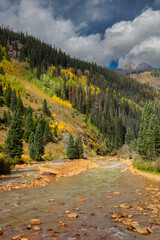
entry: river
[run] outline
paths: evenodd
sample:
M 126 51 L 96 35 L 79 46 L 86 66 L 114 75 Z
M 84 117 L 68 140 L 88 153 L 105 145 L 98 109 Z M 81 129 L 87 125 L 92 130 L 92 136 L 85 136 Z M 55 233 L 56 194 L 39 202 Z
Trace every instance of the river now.
M 101 240 L 106 239 L 121 240 L 144 239 L 148 240 L 152 239 L 156 240 L 160 240 L 160 226 L 152 225 L 154 233 L 146 236 L 137 233 L 127 229 L 127 227 L 121 223 L 114 222 L 111 216 L 113 212 L 120 211 L 119 204 L 126 202 L 131 204 L 132 208 L 122 210 L 129 215 L 133 214 L 133 220 L 145 226 L 151 226 L 151 221 L 156 220 L 151 211 L 146 209 L 151 197 L 157 194 L 153 191 L 149 195 L 144 188 L 151 186 L 160 187 L 157 183 L 152 182 L 140 176 L 132 174 L 128 172 L 120 172 L 124 167 L 121 163 L 112 161 L 105 166 L 98 168 L 86 171 L 76 176 L 60 178 L 57 182 L 55 177 L 48 186 L 38 186 L 5 192 L 0 192 L 0 227 L 4 228 L 4 233 L 0 238 L 6 240 L 12 239 L 12 237 L 25 232 L 27 238 L 31 240 L 40 240 L 65 239 L 72 240 L 76 239 L 87 240 Z M 37 232 L 32 230 L 27 230 L 26 227 L 32 218 L 39 218 L 41 222 L 40 226 L 41 230 Z M 65 213 L 66 210 L 77 213 L 79 218 L 69 219 Z M 141 207 L 146 210 L 144 215 L 142 211 L 135 210 L 135 206 Z M 83 198 L 85 202 L 78 202 L 78 198 Z M 121 195 L 114 195 L 114 192 L 119 192 Z M 49 202 L 48 199 L 54 199 L 54 202 Z M 14 181 L 18 181 L 18 178 L 13 178 Z M 3 185 L 4 180 L 0 182 Z

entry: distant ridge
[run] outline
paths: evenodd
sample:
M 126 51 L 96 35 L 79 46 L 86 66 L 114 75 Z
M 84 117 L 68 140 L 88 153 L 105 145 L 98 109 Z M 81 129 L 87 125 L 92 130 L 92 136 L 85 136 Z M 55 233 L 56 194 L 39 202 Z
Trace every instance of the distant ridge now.
M 129 62 L 129 63 L 125 65 L 120 68 L 116 69 L 112 69 L 116 72 L 123 73 L 121 74 L 126 74 L 138 72 L 142 72 L 154 69 L 152 66 L 146 63 L 142 62 L 137 63 L 131 62 Z

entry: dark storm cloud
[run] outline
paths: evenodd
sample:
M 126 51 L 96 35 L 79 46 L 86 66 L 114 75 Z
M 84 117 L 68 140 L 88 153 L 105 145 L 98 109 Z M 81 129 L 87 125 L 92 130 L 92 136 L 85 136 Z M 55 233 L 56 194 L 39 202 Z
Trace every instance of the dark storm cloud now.
M 25 31 L 38 37 L 45 41 L 54 44 L 58 47 L 60 47 L 72 56 L 79 57 L 85 60 L 93 61 L 106 66 L 109 66 L 111 62 L 116 61 L 120 66 L 130 61 L 144 61 L 154 66 L 159 66 L 160 38 L 160 30 L 159 26 L 160 20 L 160 11 L 158 10 L 160 6 L 160 0 L 145 0 L 141 1 L 137 0 L 68 0 L 11 0 L 0 0 L 0 22 L 5 25 L 8 25 L 15 30 L 20 30 Z

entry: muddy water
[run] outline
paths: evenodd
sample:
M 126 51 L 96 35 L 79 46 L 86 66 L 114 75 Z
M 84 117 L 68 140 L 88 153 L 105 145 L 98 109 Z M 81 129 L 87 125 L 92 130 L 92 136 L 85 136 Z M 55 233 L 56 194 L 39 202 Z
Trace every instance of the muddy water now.
M 31 240 L 39 240 L 43 239 L 47 240 L 56 239 L 68 239 L 72 240 L 77 239 L 87 240 L 91 239 L 95 240 L 104 239 L 127 240 L 138 239 L 148 239 L 160 240 L 160 227 L 152 225 L 149 221 L 153 220 L 152 213 L 148 210 L 148 216 L 144 216 L 140 211 L 136 211 L 131 208 L 123 210 L 126 214 L 133 214 L 133 220 L 137 221 L 145 226 L 151 226 L 155 233 L 145 236 L 126 229 L 128 228 L 121 223 L 114 222 L 111 217 L 112 213 L 116 211 L 121 203 L 126 202 L 130 202 L 131 206 L 139 206 L 145 208 L 151 197 L 146 195 L 145 188 L 150 186 L 151 183 L 155 188 L 158 184 L 152 183 L 139 176 L 136 176 L 126 172 L 122 174 L 121 169 L 125 168 L 123 167 L 120 162 L 109 162 L 107 165 L 100 168 L 89 170 L 77 176 L 61 178 L 57 182 L 54 177 L 50 184 L 44 187 L 38 187 L 26 188 L 18 190 L 14 190 L 9 192 L 0 192 L 0 227 L 3 227 L 4 233 L 0 238 L 1 239 L 9 240 L 14 236 L 23 233 Z M 32 230 L 26 230 L 26 227 L 32 218 L 39 218 L 41 221 L 41 232 L 36 232 Z M 74 219 L 68 219 L 65 213 L 66 210 L 78 213 L 78 218 Z M 80 198 L 84 198 L 85 202 L 81 203 L 76 200 Z M 113 192 L 120 192 L 120 196 L 115 196 Z M 54 198 L 55 202 L 48 202 L 48 200 Z M 79 208 L 74 211 L 73 208 Z M 139 192 L 135 192 L 138 188 Z M 152 196 L 156 193 L 152 192 Z M 63 223 L 64 227 L 60 225 Z

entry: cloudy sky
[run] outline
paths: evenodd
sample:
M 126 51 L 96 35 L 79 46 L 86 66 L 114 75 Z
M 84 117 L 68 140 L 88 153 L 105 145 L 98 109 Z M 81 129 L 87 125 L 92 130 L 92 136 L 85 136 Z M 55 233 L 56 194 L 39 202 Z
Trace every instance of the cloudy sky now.
M 150 64 L 155 67 L 160 67 L 160 0 L 0 0 L 0 23 L 13 29 L 13 30 L 27 32 L 39 38 L 60 48 L 72 56 L 97 63 L 108 67 L 121 66 L 131 61 L 137 62 L 142 61 Z

